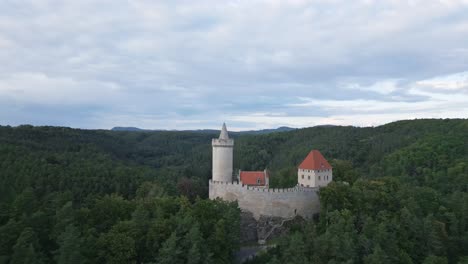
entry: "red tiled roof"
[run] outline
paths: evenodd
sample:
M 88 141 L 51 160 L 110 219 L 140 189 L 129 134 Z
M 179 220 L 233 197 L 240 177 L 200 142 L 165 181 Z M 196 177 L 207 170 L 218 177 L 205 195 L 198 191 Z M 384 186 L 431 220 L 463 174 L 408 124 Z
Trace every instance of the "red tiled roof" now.
M 299 169 L 317 170 L 324 169 L 332 169 L 332 167 L 318 150 L 312 150 L 303 161 L 299 166 Z
M 241 171 L 240 174 L 240 179 L 243 184 L 248 185 L 264 186 L 266 184 L 266 180 L 265 177 L 268 177 L 264 171 Z M 259 179 L 260 180 L 258 184 L 257 179 Z

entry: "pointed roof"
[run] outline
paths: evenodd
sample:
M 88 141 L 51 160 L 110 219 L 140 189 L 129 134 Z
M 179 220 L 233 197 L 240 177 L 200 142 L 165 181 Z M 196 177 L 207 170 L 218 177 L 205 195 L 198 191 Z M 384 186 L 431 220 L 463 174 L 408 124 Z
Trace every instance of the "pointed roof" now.
M 315 170 L 326 169 L 332 169 L 332 167 L 328 162 L 318 150 L 312 150 L 303 161 L 299 166 L 299 169 Z
M 224 122 L 223 124 L 219 138 L 219 139 L 223 139 L 225 140 L 229 139 L 228 131 L 227 130 L 226 125 Z

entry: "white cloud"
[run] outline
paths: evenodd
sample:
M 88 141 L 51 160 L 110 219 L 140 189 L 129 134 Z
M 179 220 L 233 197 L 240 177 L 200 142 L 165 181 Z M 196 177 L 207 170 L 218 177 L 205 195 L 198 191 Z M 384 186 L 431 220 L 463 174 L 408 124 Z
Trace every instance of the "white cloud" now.
M 460 72 L 462 73 L 453 74 L 445 76 L 437 77 L 425 80 L 419 81 L 416 84 L 420 86 L 443 90 L 450 90 L 455 91 L 464 89 L 468 91 L 468 72 Z
M 357 90 L 374 92 L 382 94 L 389 94 L 397 90 L 398 88 L 398 80 L 382 80 L 384 81 L 379 81 L 370 85 L 366 86 L 362 85 L 358 83 L 346 83 L 342 85 L 344 89 Z
M 93 103 L 96 104 L 103 104 L 110 103 L 121 93 L 121 89 L 118 84 L 107 82 L 88 81 L 84 80 L 78 81 L 70 78 L 58 77 L 50 77 L 42 73 L 19 73 L 0 80 L 0 96 L 9 98 L 19 103 L 48 104 L 61 105 L 67 105 L 72 104 L 76 105 Z

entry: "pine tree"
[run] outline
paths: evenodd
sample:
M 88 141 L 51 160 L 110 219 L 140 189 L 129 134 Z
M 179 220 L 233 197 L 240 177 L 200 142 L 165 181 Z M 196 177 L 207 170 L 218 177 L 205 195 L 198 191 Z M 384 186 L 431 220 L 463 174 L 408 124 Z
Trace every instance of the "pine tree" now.
M 6 224 L 0 227 L 0 259 L 3 259 L 6 264 L 10 258 L 12 254 L 12 247 L 15 243 L 23 229 L 22 224 L 18 222 L 17 223 L 14 219 L 10 219 Z M 0 261 L 0 263 L 4 263 L 2 262 Z
M 294 264 L 305 263 L 309 262 L 307 261 L 306 250 L 304 240 L 302 234 L 301 234 L 297 232 L 293 234 L 292 234 L 290 238 L 288 247 L 285 250 L 285 254 L 283 255 L 287 256 L 287 263 Z
M 56 238 L 63 232 L 64 232 L 67 227 L 74 221 L 74 212 L 73 208 L 72 203 L 70 200 L 69 202 L 65 203 L 60 209 L 56 211 L 55 218 L 56 223 L 53 230 L 53 237 Z
M 175 232 L 173 232 L 169 238 L 163 243 L 162 247 L 159 252 L 159 256 L 158 261 L 159 264 L 176 264 L 183 263 L 180 258 L 181 253 L 182 253 L 180 249 L 178 248 L 177 237 Z
M 435 255 L 431 255 L 427 257 L 426 257 L 423 263 L 424 264 L 447 264 L 448 262 L 447 258 L 443 257 L 433 256 Z
M 129 226 L 127 222 L 121 222 L 114 227 L 110 232 L 102 234 L 98 239 L 97 244 L 99 251 L 100 262 L 120 264 L 136 263 L 135 240 L 129 232 L 129 230 L 124 230 Z
M 200 232 L 198 223 L 197 225 L 196 223 L 190 230 L 187 234 L 185 239 L 190 246 L 188 251 L 187 258 L 187 263 L 189 264 L 193 264 L 204 263 L 202 260 L 202 255 L 204 252 L 203 248 L 202 250 L 203 244 L 203 239 Z
M 69 225 L 63 233 L 59 236 L 58 240 L 59 248 L 56 252 L 55 259 L 58 264 L 66 264 L 83 263 L 83 257 L 81 253 L 81 248 L 82 240 L 80 236 L 79 231 L 75 226 Z
M 387 255 L 385 253 L 381 248 L 381 247 L 377 245 L 374 249 L 372 254 L 369 255 L 364 258 L 364 263 L 367 264 L 375 264 L 386 263 L 390 264 L 391 262 Z
M 147 239 L 148 235 L 149 223 L 150 223 L 149 218 L 149 213 L 142 204 L 136 208 L 132 215 L 132 222 L 134 226 L 136 237 L 138 237 L 135 242 L 135 246 L 136 250 L 137 258 L 141 263 L 150 256 L 149 251 L 146 246 Z
M 38 251 L 37 238 L 35 232 L 30 228 L 25 228 L 18 238 L 16 243 L 13 248 L 13 255 L 10 264 L 16 264 L 43 263 L 42 259 L 43 259 L 42 255 Z

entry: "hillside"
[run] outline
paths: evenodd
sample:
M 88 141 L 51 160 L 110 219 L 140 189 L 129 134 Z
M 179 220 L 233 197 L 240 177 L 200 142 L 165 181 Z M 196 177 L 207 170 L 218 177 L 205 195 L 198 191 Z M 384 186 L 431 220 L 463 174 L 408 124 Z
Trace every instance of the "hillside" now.
M 144 131 L 148 132 L 153 131 L 172 131 L 187 132 L 208 133 L 212 134 L 214 133 L 218 133 L 221 131 L 217 130 L 210 129 L 188 130 L 157 130 L 143 129 L 135 127 L 114 127 L 110 130 L 113 131 Z M 279 128 L 271 129 L 251 130 L 235 132 L 230 132 L 233 134 L 265 134 L 277 132 L 283 132 L 295 130 L 297 128 L 293 128 L 284 126 Z
M 211 139 L 217 134 L 185 131 L 127 131 L 83 130 L 58 127 L 0 127 L 0 263 L 23 263 L 26 258 L 44 262 L 71 263 L 78 259 L 91 263 L 141 263 L 145 262 L 183 263 L 190 259 L 197 263 L 230 263 L 231 253 L 238 247 L 239 235 L 237 227 L 239 212 L 235 204 L 206 200 L 211 167 Z M 334 178 L 336 182 L 321 192 L 322 212 L 320 219 L 296 228 L 297 232 L 283 239 L 277 248 L 254 262 L 259 263 L 309 262 L 324 263 L 330 260 L 375 263 L 439 261 L 455 263 L 468 254 L 468 119 L 456 120 L 423 120 L 401 121 L 373 128 L 323 126 L 276 133 L 253 135 L 235 133 L 234 167 L 243 170 L 269 169 L 272 173 L 272 186 L 290 186 L 295 184 L 295 168 L 311 149 L 319 149 L 334 167 Z

